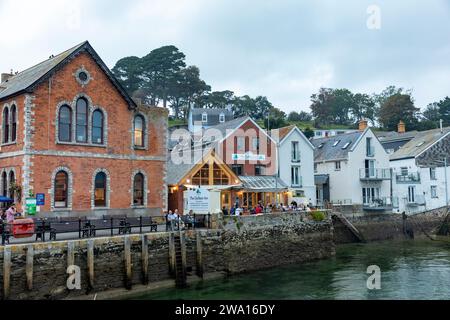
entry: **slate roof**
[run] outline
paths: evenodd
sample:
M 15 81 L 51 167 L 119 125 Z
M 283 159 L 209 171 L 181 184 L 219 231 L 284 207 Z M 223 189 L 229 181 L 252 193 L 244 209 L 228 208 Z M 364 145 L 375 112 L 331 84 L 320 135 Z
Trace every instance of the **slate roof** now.
M 208 115 L 206 123 L 202 123 L 203 126 L 211 126 L 216 125 L 221 123 L 219 117 L 222 112 L 225 116 L 225 122 L 232 120 L 234 118 L 233 113 L 231 110 L 224 109 L 220 109 L 198 108 L 193 108 L 195 109 L 191 109 L 191 111 L 192 119 L 193 123 L 200 122 L 202 122 L 202 116 L 204 112 Z
M 382 131 L 374 131 L 374 135 L 375 134 L 386 151 L 392 149 L 396 151 L 401 147 L 414 138 L 418 133 L 418 131 L 410 131 L 403 133 L 399 133 L 395 131 L 388 131 L 390 132 Z
M 326 161 L 341 160 L 348 158 L 348 153 L 363 133 L 363 132 L 358 131 L 344 134 L 340 134 L 335 136 L 324 138 L 314 139 L 311 141 L 315 148 L 314 155 L 314 162 Z M 336 146 L 332 146 L 338 141 L 340 142 Z M 349 144 L 344 150 L 343 148 L 348 142 Z
M 40 63 L 13 76 L 6 81 L 0 84 L 0 100 L 19 94 L 26 92 L 32 92 L 36 86 L 50 77 L 55 72 L 73 59 L 78 54 L 84 51 L 88 52 L 93 58 L 99 66 L 103 70 L 120 93 L 132 108 L 136 107 L 136 104 L 117 80 L 113 74 L 91 46 L 88 41 L 82 43 Z
M 239 178 L 243 184 L 243 189 L 251 191 L 260 192 L 276 192 L 284 190 L 287 190 L 288 187 L 284 184 L 280 178 L 272 176 L 239 176 Z
M 436 129 L 418 132 L 414 138 L 404 145 L 391 155 L 390 160 L 398 160 L 403 159 L 414 158 L 431 146 L 444 136 L 450 132 L 450 127 L 444 128 L 442 134 L 440 129 Z

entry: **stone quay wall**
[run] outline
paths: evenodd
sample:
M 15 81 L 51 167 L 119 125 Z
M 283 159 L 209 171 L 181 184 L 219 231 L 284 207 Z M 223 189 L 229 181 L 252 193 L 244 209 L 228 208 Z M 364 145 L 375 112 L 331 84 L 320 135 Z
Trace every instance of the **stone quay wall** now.
M 111 290 L 124 288 L 132 292 L 134 287 L 170 281 L 175 285 L 173 273 L 175 249 L 173 242 L 174 233 L 149 233 L 140 235 L 133 235 L 66 241 L 5 246 L 0 248 L 0 276 L 2 287 L 0 298 L 5 299 L 62 299 L 81 298 L 97 293 L 103 293 Z M 331 221 L 319 222 L 304 221 L 299 215 L 287 214 L 275 214 L 262 216 L 242 217 L 231 220 L 218 221 L 218 229 L 182 231 L 181 235 L 185 244 L 182 248 L 186 258 L 185 265 L 188 276 L 202 276 L 215 273 L 231 274 L 330 257 L 335 253 Z M 67 267 L 73 265 L 80 267 L 81 283 L 81 290 L 68 290 L 67 285 L 68 274 Z
M 356 215 L 352 217 L 347 216 L 347 218 L 359 231 L 363 236 L 366 241 L 376 241 L 411 238 L 408 234 L 413 234 L 414 238 L 424 238 L 435 235 L 444 220 L 448 209 L 445 207 L 413 215 L 408 215 L 405 221 L 401 214 L 385 214 L 360 216 Z M 335 221 L 333 226 L 334 230 L 334 243 L 339 244 L 355 242 L 356 240 L 350 231 L 339 221 Z

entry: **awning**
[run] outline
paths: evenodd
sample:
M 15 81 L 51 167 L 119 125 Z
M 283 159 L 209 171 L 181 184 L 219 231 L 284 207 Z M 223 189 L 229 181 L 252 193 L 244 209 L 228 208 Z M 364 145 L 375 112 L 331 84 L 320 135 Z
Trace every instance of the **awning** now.
M 278 192 L 287 191 L 288 187 L 282 182 L 282 180 L 277 177 L 271 176 L 239 176 L 239 179 L 242 181 L 243 185 L 241 189 L 248 191 L 255 192 Z
M 322 174 L 320 175 L 315 175 L 314 177 L 315 181 L 315 185 L 322 185 L 327 184 L 329 179 L 329 175 Z

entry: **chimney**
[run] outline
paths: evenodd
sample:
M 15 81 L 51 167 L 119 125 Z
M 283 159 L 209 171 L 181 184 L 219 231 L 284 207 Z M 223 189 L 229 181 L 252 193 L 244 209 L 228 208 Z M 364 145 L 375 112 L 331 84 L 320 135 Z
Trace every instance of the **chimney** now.
M 10 73 L 2 73 L 1 75 L 1 79 L 0 83 L 2 83 L 8 80 L 13 76 L 12 72 Z
M 359 122 L 359 131 L 364 131 L 368 126 L 368 121 L 365 119 L 361 119 Z
M 405 133 L 406 131 L 405 123 L 401 120 L 400 121 L 398 124 L 398 133 Z

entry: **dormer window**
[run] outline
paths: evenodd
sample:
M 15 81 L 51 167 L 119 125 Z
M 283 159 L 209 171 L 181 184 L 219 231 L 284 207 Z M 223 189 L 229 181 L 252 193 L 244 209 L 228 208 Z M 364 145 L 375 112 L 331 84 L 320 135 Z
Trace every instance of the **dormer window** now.
M 202 116 L 202 123 L 207 123 L 208 121 L 208 117 L 207 113 L 203 113 Z
M 219 121 L 220 123 L 224 123 L 225 121 L 225 114 L 223 113 L 222 112 L 219 116 Z

